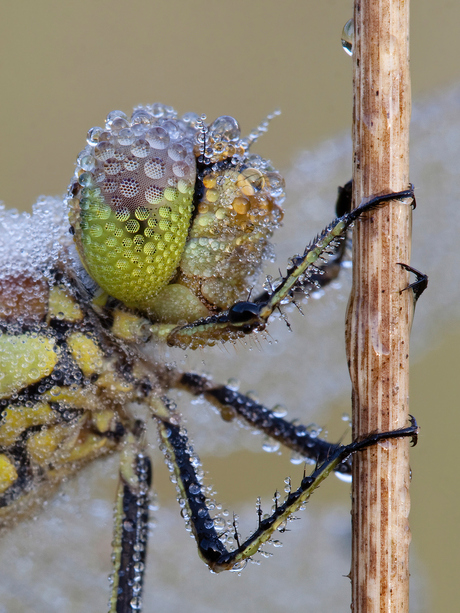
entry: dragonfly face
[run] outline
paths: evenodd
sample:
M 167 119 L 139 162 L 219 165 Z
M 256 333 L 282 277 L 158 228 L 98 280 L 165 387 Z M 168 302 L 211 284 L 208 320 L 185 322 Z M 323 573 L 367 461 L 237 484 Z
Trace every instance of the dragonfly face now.
M 190 114 L 179 119 L 171 108 L 158 105 L 136 109 L 130 119 L 118 110 L 108 115 L 105 128 L 90 129 L 87 145 L 78 158 L 75 178 L 69 189 L 70 222 L 81 261 L 90 275 L 106 293 L 130 308 L 143 312 L 151 319 L 168 323 L 191 322 L 228 308 L 236 301 L 246 299 L 260 272 L 262 262 L 269 251 L 269 238 L 282 217 L 280 205 L 284 196 L 282 178 L 265 159 L 248 154 L 248 143 L 240 138 L 239 126 L 233 118 L 222 116 L 206 127 L 198 117 Z
M 179 118 L 172 109 L 159 104 L 135 109 L 131 118 L 118 111 L 109 114 L 104 128 L 91 128 L 86 147 L 80 154 L 66 201 L 71 229 L 69 234 L 66 208 L 59 200 L 41 199 L 32 217 L 1 211 L 2 233 L 0 287 L 0 522 L 6 525 L 31 511 L 59 483 L 87 463 L 108 452 L 120 450 L 119 486 L 115 510 L 113 587 L 110 610 L 120 613 L 139 609 L 145 560 L 151 466 L 146 451 L 144 425 L 129 411 L 132 402 L 144 405 L 158 426 L 161 445 L 178 490 L 182 513 L 196 538 L 199 554 L 212 571 L 241 569 L 304 502 L 331 470 L 350 475 L 350 454 L 365 445 L 341 447 L 322 440 L 229 387 L 214 384 L 201 374 L 180 372 L 148 358 L 139 349 L 148 342 L 194 348 L 237 339 L 265 327 L 273 312 L 316 286 L 325 285 L 337 275 L 344 252 L 342 240 L 348 228 L 367 208 L 335 219 L 301 254 L 291 257 L 285 277 L 266 284 L 266 289 L 253 298 L 252 292 L 264 260 L 271 257 L 270 236 L 282 218 L 283 180 L 267 161 L 248 151 L 254 139 L 241 139 L 237 121 L 224 115 L 209 125 L 192 113 Z M 196 458 L 181 424 L 181 418 L 166 396 L 172 387 L 208 399 L 228 421 L 236 417 L 320 465 L 281 501 L 278 496 L 271 516 L 258 509 L 258 530 L 242 543 L 236 523 L 211 515 Z M 338 204 L 349 203 L 349 189 L 342 190 Z M 328 263 L 318 264 L 325 255 L 332 256 Z M 410 428 L 399 435 L 414 434 Z M 25 244 L 16 239 L 27 236 Z

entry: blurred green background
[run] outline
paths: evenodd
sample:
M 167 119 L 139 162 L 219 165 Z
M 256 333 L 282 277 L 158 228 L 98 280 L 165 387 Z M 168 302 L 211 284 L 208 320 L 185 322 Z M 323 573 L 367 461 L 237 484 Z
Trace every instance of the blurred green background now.
M 7 206 L 27 211 L 40 194 L 63 194 L 70 179 L 76 155 L 83 148 L 88 128 L 102 123 L 110 109 L 129 111 L 135 104 L 159 101 L 172 105 L 181 113 L 192 111 L 206 114 L 209 120 L 225 113 L 237 117 L 245 134 L 258 125 L 266 114 L 280 107 L 282 111 L 256 149 L 283 171 L 293 167 L 301 151 L 311 149 L 351 127 L 351 61 L 340 48 L 341 29 L 352 13 L 352 3 L 343 0 L 313 1 L 234 0 L 224 3 L 201 1 L 82 0 L 78 1 L 1 2 L 0 41 L 1 49 L 0 196 Z M 413 478 L 411 523 L 415 562 L 426 610 L 457 612 L 460 595 L 457 576 L 460 563 L 459 496 L 455 434 L 460 426 L 456 382 L 460 361 L 459 312 L 445 321 L 442 310 L 431 313 L 439 325 L 436 336 L 418 352 L 412 368 L 411 409 L 423 427 L 419 445 L 412 453 Z M 411 31 L 411 63 L 413 100 L 428 99 L 460 79 L 459 42 L 460 3 L 447 0 L 412 2 Z M 290 468 L 275 456 L 249 451 L 235 451 L 230 457 L 216 458 L 201 456 L 219 492 L 219 500 L 231 501 L 233 507 L 249 502 L 253 507 L 256 495 L 270 496 Z M 348 409 L 347 393 L 329 408 L 325 398 L 321 422 L 338 438 L 343 430 L 340 414 Z M 343 488 L 332 479 L 310 504 L 320 510 L 348 500 Z M 241 349 L 229 351 L 229 375 L 239 376 L 244 365 L 243 391 L 252 387 L 250 365 Z M 159 469 L 155 481 L 161 503 L 166 509 L 175 496 L 164 470 Z M 298 377 L 288 383 L 278 364 L 267 379 L 284 386 L 284 403 L 291 409 L 290 389 Z M 289 190 L 284 227 L 300 222 L 289 211 Z M 459 259 L 457 250 L 445 244 L 445 257 Z M 335 187 L 330 186 L 331 208 L 325 219 L 331 218 Z M 284 540 L 283 554 L 289 556 L 289 534 Z M 13 605 L 0 604 L 0 612 L 13 612 Z M 27 532 L 16 530 L 17 539 L 25 539 L 27 550 Z M 426 235 L 426 250 L 432 249 L 432 236 Z M 310 590 L 307 576 L 297 580 Z M 249 570 L 263 577 L 264 568 Z M 75 552 L 59 551 L 61 556 L 73 556 Z M 304 325 L 301 318 L 295 319 L 297 329 Z M 430 292 L 422 300 L 430 305 Z M 214 580 L 202 573 L 202 581 Z M 176 591 L 182 590 L 179 576 Z M 412 333 L 417 336 L 417 319 Z M 428 271 L 442 276 L 442 270 Z M 260 482 L 266 470 L 267 482 Z M 182 531 L 180 517 L 175 524 Z M 266 390 L 259 390 L 264 401 Z M 155 543 L 150 554 L 155 558 Z

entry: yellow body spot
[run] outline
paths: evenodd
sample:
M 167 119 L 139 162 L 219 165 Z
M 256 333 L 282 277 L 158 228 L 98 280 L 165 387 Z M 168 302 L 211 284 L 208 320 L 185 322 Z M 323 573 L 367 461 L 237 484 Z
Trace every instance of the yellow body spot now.
M 87 433 L 82 441 L 72 446 L 72 449 L 62 458 L 67 462 L 72 462 L 92 459 L 95 455 L 99 455 L 102 450 L 107 447 L 110 441 L 105 437 L 91 433 Z
M 115 373 L 116 372 L 107 371 L 102 374 L 98 377 L 97 384 L 98 388 L 102 388 L 111 393 L 115 396 L 121 393 L 125 394 L 131 392 L 133 389 L 133 385 Z
M 84 388 L 74 385 L 72 386 L 54 386 L 49 390 L 42 394 L 41 398 L 50 402 L 56 402 L 63 403 L 73 409 L 82 409 L 94 411 L 100 408 L 101 401 L 96 396 L 93 389 L 89 388 Z
M 49 297 L 48 318 L 56 318 L 71 322 L 78 321 L 83 318 L 83 312 L 78 304 L 63 286 L 55 286 L 50 289 Z
M 122 476 L 124 481 L 129 484 L 133 488 L 137 488 L 139 484 L 139 480 L 134 468 L 136 464 L 136 459 L 138 451 L 138 442 L 134 436 L 131 433 L 126 436 L 125 442 L 120 455 L 120 473 Z
M 94 413 L 92 420 L 96 428 L 99 432 L 103 433 L 111 431 L 116 420 L 116 414 L 111 410 L 105 410 Z
M 32 336 L 28 334 L 12 336 L 3 333 L 0 337 L 0 398 L 7 398 L 17 391 L 37 382 L 52 372 L 59 358 L 55 344 L 55 340 L 42 336 Z
M 34 434 L 27 439 L 27 450 L 32 460 L 39 465 L 43 465 L 47 463 L 56 451 L 58 447 L 69 435 L 68 426 L 60 424 L 62 425 L 54 425 Z
M 56 414 L 48 404 L 37 404 L 32 407 L 16 406 L 9 406 L 2 414 L 0 429 L 0 446 L 7 447 L 11 446 L 27 428 L 34 426 L 52 424 L 56 419 Z
M 91 302 L 91 305 L 95 308 L 101 307 L 101 308 L 105 306 L 109 297 L 108 293 L 101 289 L 97 289 L 95 294 Z
M 149 336 L 148 327 L 149 321 L 133 313 L 116 309 L 113 313 L 114 319 L 112 327 L 112 333 L 119 338 L 132 342 L 146 342 Z
M 14 465 L 8 457 L 4 454 L 0 454 L 0 495 L 4 493 L 16 480 L 18 478 L 18 474 Z
M 169 284 L 163 290 L 152 302 L 149 312 L 152 318 L 158 321 L 168 323 L 189 322 L 205 317 L 209 316 L 209 311 L 194 293 L 188 288 L 179 284 Z
M 102 372 L 104 361 L 104 356 L 103 352 L 97 344 L 90 338 L 79 332 L 75 332 L 67 338 L 67 343 L 74 359 L 86 377 Z

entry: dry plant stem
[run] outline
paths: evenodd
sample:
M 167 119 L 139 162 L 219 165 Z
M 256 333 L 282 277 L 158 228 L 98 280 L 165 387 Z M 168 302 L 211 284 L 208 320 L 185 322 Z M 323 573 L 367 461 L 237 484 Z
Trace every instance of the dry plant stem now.
M 410 263 L 411 210 L 407 203 L 392 201 L 356 224 L 353 239 L 353 285 L 347 319 L 347 350 L 353 389 L 353 436 L 357 437 L 376 430 L 389 430 L 405 426 L 408 421 L 408 360 L 412 302 L 410 292 L 401 290 L 408 285 L 408 275 L 397 263 Z M 354 206 L 364 198 L 407 189 L 409 182 L 408 148 L 409 144 L 410 94 L 408 38 L 409 30 L 409 2 L 404 0 L 355 0 L 354 79 L 354 118 L 353 134 L 354 156 Z M 356 613 L 407 612 L 409 597 L 408 553 L 410 540 L 409 516 L 409 439 L 396 439 L 371 448 L 355 456 L 353 472 L 352 609 Z

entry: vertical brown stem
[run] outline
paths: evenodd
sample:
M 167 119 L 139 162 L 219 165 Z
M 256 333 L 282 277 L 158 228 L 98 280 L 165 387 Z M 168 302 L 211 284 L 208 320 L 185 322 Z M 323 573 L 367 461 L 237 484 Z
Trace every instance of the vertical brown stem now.
M 409 263 L 410 251 L 411 210 L 407 204 L 393 201 L 356 224 L 353 239 L 353 285 L 348 312 L 346 337 L 349 365 L 353 388 L 353 436 L 357 437 L 376 430 L 383 431 L 405 426 L 408 421 L 408 369 L 409 337 L 412 309 L 410 292 L 400 292 L 408 283 L 407 273 L 396 263 Z M 409 0 L 355 0 L 354 77 L 354 117 L 353 134 L 354 156 L 354 205 L 359 204 L 363 198 L 407 189 L 409 182 L 409 131 L 410 109 L 409 52 Z M 407 612 L 409 579 L 408 556 L 410 539 L 409 518 L 409 439 L 399 439 L 372 447 L 355 458 L 353 472 L 352 607 L 354 613 Z

